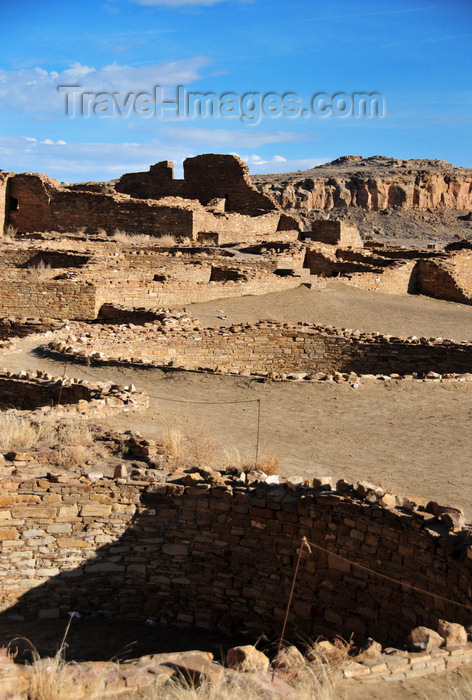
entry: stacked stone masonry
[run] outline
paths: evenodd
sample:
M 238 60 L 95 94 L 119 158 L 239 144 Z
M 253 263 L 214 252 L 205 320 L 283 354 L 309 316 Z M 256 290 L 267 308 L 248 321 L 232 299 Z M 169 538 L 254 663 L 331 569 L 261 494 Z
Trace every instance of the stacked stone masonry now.
M 31 173 L 2 175 L 0 183 L 0 231 L 9 223 L 20 232 L 49 231 L 67 232 L 83 228 L 91 232 L 103 231 L 111 235 L 116 230 L 160 237 L 166 235 L 195 240 L 209 240 L 213 243 L 231 243 L 279 237 L 278 231 L 297 239 L 299 227 L 297 222 L 286 215 L 275 201 L 259 192 L 249 180 L 247 166 L 237 156 L 208 154 L 185 160 L 186 180 L 173 180 L 170 164 L 162 163 L 152 166 L 149 173 L 125 174 L 118 182 L 115 189 L 109 185 L 90 184 L 66 186 L 45 175 Z
M 294 564 L 302 537 L 330 552 L 304 551 L 290 618 L 290 634 L 316 635 L 318 631 L 369 636 L 387 643 L 403 642 L 410 629 L 418 624 L 435 627 L 439 618 L 468 624 L 471 613 L 455 603 L 469 604 L 471 592 L 471 533 L 467 528 L 449 532 L 444 522 L 427 510 L 380 506 L 348 493 L 328 491 L 329 486 L 299 487 L 258 483 L 248 486 L 236 478 L 218 486 L 196 479 L 190 487 L 176 482 L 159 485 L 116 481 L 56 483 L 46 479 L 3 479 L 0 483 L 1 607 L 5 615 L 19 614 L 29 618 L 54 618 L 73 610 L 84 614 L 143 619 L 271 633 L 279 632 L 292 580 Z M 380 578 L 355 566 L 355 562 L 393 579 Z M 410 583 L 430 594 L 415 592 L 395 581 Z
M 157 325 L 140 329 L 122 327 L 116 328 L 94 326 L 87 337 L 79 339 L 67 336 L 62 340 L 54 340 L 48 346 L 53 352 L 83 360 L 97 359 L 101 361 L 143 361 L 161 366 L 170 365 L 187 369 L 205 369 L 238 373 L 245 372 L 271 376 L 278 373 L 328 373 L 385 374 L 472 373 L 472 344 L 433 338 L 402 338 L 371 334 L 301 323 L 264 322 L 219 328 L 201 328 L 187 318 L 183 326 L 169 327 Z M 147 338 L 142 351 L 136 342 L 141 334 Z

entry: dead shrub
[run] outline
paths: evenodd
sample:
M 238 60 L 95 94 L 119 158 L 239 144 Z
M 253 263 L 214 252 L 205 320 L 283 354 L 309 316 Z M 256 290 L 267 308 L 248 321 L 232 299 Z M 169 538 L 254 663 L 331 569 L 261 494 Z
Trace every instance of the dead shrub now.
M 155 243 L 159 246 L 167 247 L 171 247 L 176 246 L 177 242 L 175 237 L 169 234 L 165 234 L 155 239 Z
M 271 455 L 273 456 L 268 456 L 261 459 L 256 464 L 253 462 L 246 462 L 241 465 L 242 471 L 249 473 L 255 471 L 260 471 L 264 472 L 268 476 L 279 474 L 281 466 L 282 461 L 280 456 L 275 455 Z
M 53 415 L 42 420 L 32 419 L 27 416 L 6 411 L 0 411 L 0 449 L 4 451 L 21 450 L 27 450 L 37 446 L 48 447 L 57 447 L 59 458 L 62 450 L 65 451 L 64 456 L 69 455 L 68 462 L 80 464 L 83 459 L 80 448 L 88 449 L 95 439 L 96 433 L 89 423 L 78 418 L 70 420 L 65 424 Z
M 46 263 L 41 259 L 38 264 L 27 267 L 28 275 L 32 277 L 39 282 L 48 280 L 55 276 L 56 271 L 52 269 L 50 264 Z
M 3 237 L 8 240 L 11 240 L 15 239 L 18 231 L 18 229 L 11 224 L 8 224 L 5 229 Z

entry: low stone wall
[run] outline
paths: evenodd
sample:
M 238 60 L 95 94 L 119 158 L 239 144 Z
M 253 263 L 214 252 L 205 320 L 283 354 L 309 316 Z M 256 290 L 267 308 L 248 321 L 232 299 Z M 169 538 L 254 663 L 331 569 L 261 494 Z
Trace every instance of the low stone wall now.
M 335 250 L 326 245 L 318 244 L 307 248 L 304 264 L 310 271 L 312 275 L 323 277 L 339 277 L 346 284 L 371 291 L 375 291 L 388 294 L 404 294 L 416 292 L 417 267 L 416 259 L 397 259 L 371 253 L 345 250 L 341 249 Z
M 83 380 L 55 377 L 43 371 L 14 373 L 3 370 L 0 374 L 0 410 L 16 409 L 22 411 L 38 411 L 38 415 L 49 411 L 53 408 L 61 411 L 65 408 L 82 413 L 107 413 L 119 410 L 129 411 L 148 406 L 148 396 L 143 392 L 137 391 L 133 385 L 124 386 L 107 383 L 94 383 Z
M 53 332 L 59 330 L 65 326 L 63 322 L 51 319 L 6 317 L 7 318 L 0 318 L 0 340 L 12 338 L 22 338 L 37 333 L 41 334 L 49 332 Z
M 129 362 L 135 359 L 162 366 L 169 365 L 186 369 L 205 369 L 236 373 L 254 373 L 276 378 L 279 373 L 323 373 L 387 374 L 468 373 L 472 371 L 472 344 L 432 338 L 400 338 L 300 323 L 294 324 L 267 321 L 254 324 L 216 328 L 205 328 L 192 325 L 179 328 L 150 328 L 116 329 L 94 326 L 87 337 L 69 337 L 51 342 L 48 347 L 53 352 L 85 360 L 92 359 Z M 140 344 L 140 335 L 145 342 Z
M 373 637 L 383 642 L 403 642 L 410 629 L 420 624 L 436 628 L 438 618 L 469 623 L 471 613 L 455 603 L 469 604 L 472 542 L 471 530 L 462 528 L 457 509 L 442 508 L 433 503 L 418 509 L 408 500 L 403 507 L 395 506 L 396 498 L 367 483 L 354 488 L 340 481 L 335 493 L 324 479 L 316 479 L 312 484 L 274 483 L 274 476 L 263 482 L 236 477 L 210 478 L 192 473 L 177 482 L 159 485 L 110 479 L 92 483 L 82 480 L 58 483 L 53 480 L 11 478 L 0 480 L 1 607 L 5 615 L 17 614 L 30 618 L 58 617 L 68 611 L 209 626 L 271 634 L 280 632 L 302 536 L 312 543 L 311 554 L 304 549 L 291 612 L 289 634 L 316 636 L 320 631 Z M 416 592 L 395 581 L 411 584 L 429 593 Z M 393 579 L 379 577 L 356 564 Z M 455 602 L 444 602 L 442 595 Z

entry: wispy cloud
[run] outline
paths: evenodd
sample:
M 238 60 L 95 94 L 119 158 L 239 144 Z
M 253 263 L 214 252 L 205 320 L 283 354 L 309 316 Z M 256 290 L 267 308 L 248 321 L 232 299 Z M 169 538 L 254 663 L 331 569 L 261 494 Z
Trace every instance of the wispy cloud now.
M 284 21 L 269 22 L 264 26 L 269 26 L 301 24 L 306 24 L 309 22 L 319 22 L 337 20 L 385 16 L 394 15 L 401 15 L 424 12 L 430 11 L 436 9 L 436 5 L 432 6 L 426 6 L 413 8 L 393 10 L 387 10 L 360 12 L 332 15 L 308 15 L 295 19 Z
M 172 8 L 183 7 L 211 6 L 225 1 L 227 0 L 131 0 L 134 2 L 142 6 L 156 6 Z
M 131 66 L 114 63 L 98 68 L 77 63 L 60 72 L 46 70 L 37 66 L 31 69 L 9 70 L 0 70 L 0 111 L 38 112 L 42 113 L 63 108 L 64 96 L 56 91 L 59 85 L 80 85 L 83 89 L 93 93 L 104 92 L 118 92 L 122 94 L 151 90 L 156 85 L 167 86 L 186 85 L 202 78 L 200 71 L 209 61 L 206 57 L 199 56 L 188 59 L 141 66 Z
M 130 141 L 117 143 L 74 143 L 55 138 L 45 138 L 40 140 L 30 136 L 12 137 L 0 135 L 0 157 L 4 170 L 18 172 L 43 172 L 60 180 L 74 181 L 95 179 L 106 180 L 114 178 L 125 172 L 147 170 L 150 164 L 163 160 L 174 160 L 178 172 L 183 160 L 188 156 L 210 151 L 223 153 L 234 152 L 240 153 L 253 172 L 281 172 L 300 169 L 302 161 L 292 161 L 282 155 L 277 147 L 294 140 L 294 135 L 282 132 L 271 134 L 261 132 L 258 139 L 254 134 L 248 142 L 246 131 L 219 131 L 216 142 L 213 131 L 192 129 L 182 138 L 181 130 L 166 129 L 163 138 L 156 138 L 140 143 Z M 257 150 L 272 144 L 279 153 L 262 156 Z M 307 160 L 304 167 L 313 167 L 315 160 Z M 197 132 L 195 140 L 190 138 L 190 131 Z
M 311 134 L 283 131 L 266 131 L 247 129 L 211 129 L 188 127 L 181 124 L 177 126 L 169 126 L 165 128 L 165 134 L 170 139 L 178 141 L 183 144 L 196 147 L 201 146 L 232 150 L 236 148 L 256 148 L 277 143 L 289 143 L 312 140 L 317 137 Z

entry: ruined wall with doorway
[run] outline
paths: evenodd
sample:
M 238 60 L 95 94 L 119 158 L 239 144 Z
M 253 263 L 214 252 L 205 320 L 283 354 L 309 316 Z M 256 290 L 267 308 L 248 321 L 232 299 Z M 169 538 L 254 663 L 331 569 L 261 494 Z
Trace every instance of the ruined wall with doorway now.
M 169 234 L 184 237 L 193 238 L 193 207 L 183 202 L 174 202 L 170 205 L 162 205 L 151 200 L 136 200 L 124 195 L 113 195 L 90 191 L 71 191 L 46 175 L 24 174 L 13 176 L 10 180 L 10 195 L 17 203 L 17 210 L 9 210 L 9 222 L 21 232 L 48 231 L 68 231 L 84 228 L 90 229 L 95 232 L 100 229 L 111 235 L 117 228 L 129 233 L 141 233 L 158 236 Z

